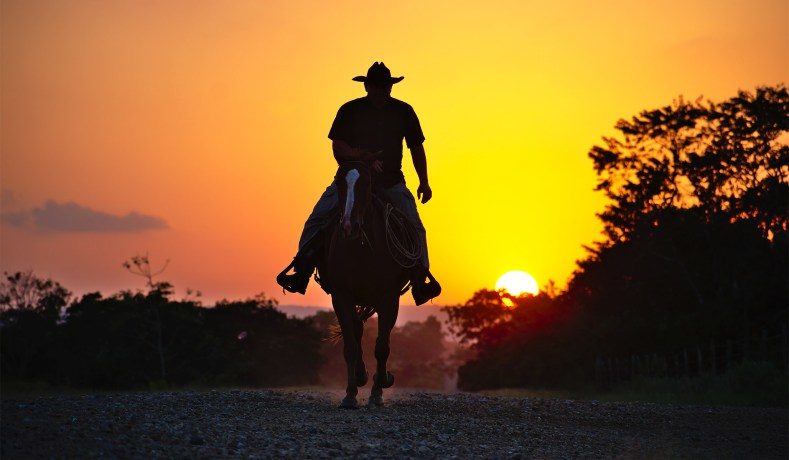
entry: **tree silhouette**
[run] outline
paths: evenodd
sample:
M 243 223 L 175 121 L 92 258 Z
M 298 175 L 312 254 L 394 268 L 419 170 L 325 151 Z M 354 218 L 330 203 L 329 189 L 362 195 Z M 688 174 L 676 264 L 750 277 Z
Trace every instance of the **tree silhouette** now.
M 318 383 L 318 373 L 323 359 L 319 352 L 321 335 L 309 320 L 290 318 L 284 313 L 276 309 L 276 301 L 260 294 L 251 299 L 240 301 L 220 301 L 212 308 L 203 310 L 206 328 L 220 341 L 219 362 L 223 364 L 216 372 L 218 380 L 222 382 L 258 386 L 276 386 Z
M 13 274 L 4 271 L 4 280 L 0 282 L 0 311 L 13 310 L 33 310 L 55 319 L 59 318 L 63 308 L 68 302 L 72 294 L 57 282 L 50 279 L 45 279 L 37 277 L 32 270 L 18 271 Z
M 785 135 L 789 125 L 789 96 L 784 85 L 760 87 L 753 93 L 740 91 L 737 96 L 721 103 L 695 101 L 691 103 L 680 98 L 670 106 L 643 112 L 629 121 L 620 120 L 615 127 L 623 133 L 621 139 L 605 138 L 606 148 L 595 146 L 589 153 L 600 179 L 597 185 L 612 201 L 601 215 L 608 239 L 593 249 L 591 258 L 580 264 L 582 271 L 576 285 L 582 284 L 583 272 L 592 270 L 590 266 L 607 260 L 608 248 L 616 244 L 623 245 L 616 252 L 629 254 L 622 262 L 632 261 L 629 267 L 611 266 L 603 273 L 614 277 L 620 274 L 625 277 L 612 284 L 599 279 L 589 289 L 598 289 L 610 305 L 621 305 L 609 294 L 638 283 L 644 287 L 652 285 L 651 291 L 637 289 L 629 301 L 648 305 L 652 302 L 667 302 L 666 290 L 670 288 L 674 298 L 672 305 L 697 312 L 699 318 L 717 316 L 742 325 L 742 336 L 749 337 L 754 323 L 761 325 L 780 319 L 781 303 L 785 296 L 776 277 L 786 272 L 785 253 L 789 198 L 789 150 Z
M 155 271 L 151 266 L 149 257 L 147 251 L 145 255 L 137 255 L 122 263 L 122 266 L 127 269 L 130 273 L 143 277 L 146 281 L 146 286 L 151 290 L 158 290 L 166 295 L 172 294 L 172 284 L 165 282 L 155 282 L 154 277 L 164 272 L 169 264 L 170 260 L 166 260 L 164 265 L 160 269 Z
M 2 308 L 0 315 L 0 377 L 4 383 L 39 381 L 82 388 L 122 389 L 145 388 L 190 384 L 199 385 L 239 385 L 264 386 L 316 384 L 322 359 L 320 352 L 320 334 L 308 320 L 290 318 L 276 309 L 276 302 L 262 294 L 242 301 L 221 301 L 210 308 L 204 308 L 196 300 L 171 300 L 172 284 L 155 279 L 163 270 L 153 271 L 146 255 L 133 258 L 123 266 L 146 279 L 147 292 L 124 290 L 107 297 L 94 291 L 72 301 L 70 292 L 52 280 L 39 278 L 29 271 L 7 275 L 0 285 Z
M 57 325 L 72 294 L 54 280 L 37 277 L 32 270 L 10 274 L 4 271 L 4 278 L 0 284 L 0 342 L 2 370 L 3 377 L 7 379 L 21 379 L 44 378 L 47 370 L 52 368 L 52 346 L 56 337 Z
M 605 225 L 605 233 L 611 243 L 626 239 L 642 221 L 650 219 L 655 212 L 667 209 L 697 209 L 709 220 L 721 215 L 729 220 L 754 219 L 766 235 L 788 230 L 786 212 L 789 169 L 789 147 L 778 139 L 789 128 L 789 97 L 784 85 L 773 87 L 759 87 L 754 94 L 742 90 L 737 96 L 722 103 L 677 100 L 670 106 L 643 112 L 629 120 L 620 119 L 616 126 L 622 137 L 604 137 L 605 147 L 594 146 L 589 153 L 599 178 L 597 189 L 604 192 L 611 202 L 599 216 Z
M 145 304 L 149 306 L 150 313 L 152 317 L 151 322 L 152 327 L 156 334 L 153 340 L 147 340 L 145 335 L 141 337 L 157 354 L 159 361 L 160 377 L 162 382 L 167 382 L 167 368 L 165 356 L 166 353 L 163 341 L 163 328 L 161 314 L 161 309 L 163 305 L 167 304 L 169 296 L 173 294 L 173 286 L 167 282 L 155 282 L 154 277 L 164 272 L 169 262 L 169 258 L 165 263 L 163 267 L 155 272 L 151 267 L 147 252 L 144 256 L 137 255 L 126 261 L 121 265 L 134 274 L 146 278 L 146 285 L 149 289 L 147 301 Z
M 495 340 L 493 330 L 495 326 L 507 323 L 511 318 L 511 310 L 505 306 L 500 293 L 487 290 L 480 290 L 475 293 L 472 298 L 468 300 L 462 308 L 452 307 L 445 307 L 441 309 L 448 315 L 447 323 L 449 331 L 460 339 L 461 343 L 472 345 L 481 343 L 483 346 Z

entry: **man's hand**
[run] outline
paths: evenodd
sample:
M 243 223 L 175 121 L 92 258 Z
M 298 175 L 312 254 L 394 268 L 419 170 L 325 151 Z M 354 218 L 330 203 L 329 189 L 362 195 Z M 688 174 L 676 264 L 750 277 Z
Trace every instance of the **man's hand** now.
M 378 159 L 378 158 L 382 152 L 381 150 L 374 152 L 367 150 L 362 150 L 362 154 L 360 158 L 365 161 L 371 161 L 371 166 L 374 172 L 379 173 L 383 172 L 383 160 Z
M 432 191 L 430 187 L 427 183 L 420 183 L 420 184 L 417 190 L 417 197 L 423 204 L 428 202 L 432 197 Z
M 367 149 L 362 148 L 358 147 L 353 147 L 355 148 L 351 148 L 351 151 L 350 158 L 355 159 L 363 160 L 369 157 L 372 153 Z

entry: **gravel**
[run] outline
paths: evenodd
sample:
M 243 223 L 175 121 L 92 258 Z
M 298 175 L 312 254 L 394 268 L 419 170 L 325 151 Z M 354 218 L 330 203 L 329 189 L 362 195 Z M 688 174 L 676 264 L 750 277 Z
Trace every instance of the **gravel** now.
M 323 458 L 346 457 L 371 458 L 558 458 L 597 457 L 787 458 L 788 417 L 786 408 L 762 408 L 706 407 L 528 398 L 489 397 L 464 393 L 437 393 L 403 390 L 386 391 L 386 407 L 374 409 L 343 410 L 336 408 L 343 394 L 339 391 L 305 390 L 253 390 L 138 392 L 3 397 L 0 416 L 0 455 L 3 459 L 39 457 L 172 458 Z M 361 389 L 359 402 L 364 404 L 369 390 Z

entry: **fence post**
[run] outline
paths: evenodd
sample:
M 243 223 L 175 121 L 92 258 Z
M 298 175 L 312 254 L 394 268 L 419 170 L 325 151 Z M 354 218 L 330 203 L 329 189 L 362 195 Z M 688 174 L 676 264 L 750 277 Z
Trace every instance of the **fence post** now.
M 703 359 L 702 355 L 701 348 L 700 346 L 696 346 L 697 362 L 698 366 L 697 370 L 697 374 L 702 374 L 703 370 Z
M 727 371 L 731 370 L 732 366 L 733 345 L 731 339 L 728 339 L 726 343 L 726 371 Z

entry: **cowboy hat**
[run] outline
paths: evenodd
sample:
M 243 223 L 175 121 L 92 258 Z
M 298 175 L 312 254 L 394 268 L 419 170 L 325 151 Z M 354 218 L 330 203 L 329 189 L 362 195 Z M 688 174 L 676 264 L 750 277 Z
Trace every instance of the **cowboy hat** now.
M 380 83 L 385 83 L 392 84 L 397 83 L 403 80 L 404 76 L 396 77 L 392 77 L 389 69 L 385 66 L 383 62 L 376 62 L 369 68 L 366 76 L 355 76 L 352 80 L 361 82 Z

